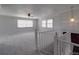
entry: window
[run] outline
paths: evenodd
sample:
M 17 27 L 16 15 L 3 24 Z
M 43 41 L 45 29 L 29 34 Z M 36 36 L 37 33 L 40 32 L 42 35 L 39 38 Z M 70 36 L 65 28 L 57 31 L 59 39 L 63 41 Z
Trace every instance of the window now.
M 42 23 L 42 27 L 44 27 L 45 29 L 46 25 L 46 20 L 43 20 Z
M 53 26 L 53 20 L 51 19 L 49 20 L 47 20 L 47 28 L 52 28 Z
M 17 20 L 17 27 L 20 28 L 31 27 L 33 27 L 33 21 L 31 20 Z
M 45 28 L 52 28 L 53 26 L 53 19 L 49 19 L 47 20 L 42 20 L 42 27 Z

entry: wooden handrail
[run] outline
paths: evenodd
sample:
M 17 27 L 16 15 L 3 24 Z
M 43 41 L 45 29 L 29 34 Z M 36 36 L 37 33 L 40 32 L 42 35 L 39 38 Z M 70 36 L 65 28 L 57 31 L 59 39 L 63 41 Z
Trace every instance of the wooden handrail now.
M 53 33 L 55 31 L 49 30 L 45 31 L 37 31 L 40 33 L 52 32 Z
M 71 45 L 76 46 L 78 46 L 79 48 L 79 44 L 74 43 L 66 41 L 67 40 L 57 40 L 63 42 L 64 42 Z

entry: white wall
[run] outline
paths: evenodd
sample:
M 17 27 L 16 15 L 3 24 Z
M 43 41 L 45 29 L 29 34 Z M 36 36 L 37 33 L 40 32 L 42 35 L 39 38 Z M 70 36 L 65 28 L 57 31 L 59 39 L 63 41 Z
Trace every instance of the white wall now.
M 0 14 L 0 54 L 32 54 L 35 49 L 36 49 L 35 46 L 35 34 L 33 30 L 35 29 L 31 28 L 27 28 L 29 29 L 25 28 L 17 28 L 17 20 L 22 18 L 15 17 L 5 16 L 1 16 Z
M 75 8 L 77 9 L 74 9 L 74 14 L 75 22 L 70 22 L 71 12 L 69 11 L 62 13 L 55 17 L 54 18 L 54 30 L 57 31 L 61 32 L 65 31 L 70 32 L 77 32 L 78 34 L 79 30 L 79 8 Z

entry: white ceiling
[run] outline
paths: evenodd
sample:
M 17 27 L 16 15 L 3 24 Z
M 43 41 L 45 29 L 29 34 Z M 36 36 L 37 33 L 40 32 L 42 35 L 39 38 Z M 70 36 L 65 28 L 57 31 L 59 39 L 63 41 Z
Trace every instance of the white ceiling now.
M 13 16 L 26 17 L 28 13 L 31 13 L 31 16 L 43 18 L 51 18 L 60 14 L 61 13 L 65 12 L 70 10 L 70 6 L 73 6 L 71 5 L 65 5 L 61 4 L 63 5 L 53 4 L 48 5 L 50 4 L 36 4 L 38 5 L 32 4 L 34 5 L 30 4 L 14 4 L 16 5 L 8 4 L 2 4 L 4 5 L 0 5 L 0 15 L 6 15 Z M 79 5 L 74 5 L 73 4 L 74 8 L 79 8 Z

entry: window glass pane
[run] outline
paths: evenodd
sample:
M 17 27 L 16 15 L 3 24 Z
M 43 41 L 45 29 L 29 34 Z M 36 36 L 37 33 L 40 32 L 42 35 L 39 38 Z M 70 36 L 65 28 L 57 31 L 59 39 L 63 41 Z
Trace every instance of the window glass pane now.
M 33 21 L 31 20 L 26 20 L 26 27 L 33 27 Z
M 51 23 L 52 25 L 53 21 L 54 20 L 50 19 L 46 21 L 48 22 L 46 23 Z
M 46 27 L 46 20 L 43 20 L 42 23 L 42 27 Z
M 28 27 L 33 27 L 33 21 L 31 20 L 17 20 L 17 27 L 21 28 Z
M 42 23 L 46 24 L 46 20 L 42 20 Z
M 51 24 L 47 24 L 48 29 L 49 28 L 52 28 L 54 26 Z
M 47 28 L 52 28 L 53 26 L 53 19 L 49 19 L 48 21 L 47 19 Z

